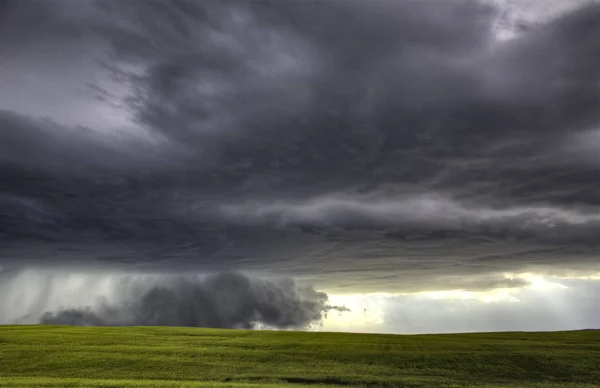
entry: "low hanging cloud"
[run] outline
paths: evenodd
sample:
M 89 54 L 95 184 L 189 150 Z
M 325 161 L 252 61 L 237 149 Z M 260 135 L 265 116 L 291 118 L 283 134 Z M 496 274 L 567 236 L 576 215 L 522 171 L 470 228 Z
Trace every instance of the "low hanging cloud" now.
M 330 310 L 345 311 L 344 307 L 328 305 L 328 295 L 309 286 L 299 284 L 289 278 L 268 280 L 231 272 L 204 276 L 182 275 L 160 275 L 74 274 L 57 276 L 48 271 L 30 271 L 4 272 L 0 284 L 3 295 L 3 303 L 0 307 L 5 323 L 19 323 L 35 322 L 51 324 L 110 326 L 136 325 L 163 326 L 177 326 L 249 329 L 259 327 L 282 329 L 305 329 L 320 324 Z M 34 280 L 42 285 L 29 281 Z

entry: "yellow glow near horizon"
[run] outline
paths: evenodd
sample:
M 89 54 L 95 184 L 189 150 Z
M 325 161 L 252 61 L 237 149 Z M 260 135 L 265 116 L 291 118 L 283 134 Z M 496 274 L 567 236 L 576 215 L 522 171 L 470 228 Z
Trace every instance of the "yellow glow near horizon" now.
M 559 289 L 569 288 L 558 282 L 549 280 L 548 277 L 532 273 L 523 273 L 521 274 L 506 274 L 506 279 L 521 279 L 529 283 L 523 287 L 507 288 L 498 288 L 490 290 L 480 291 L 451 290 L 443 291 L 421 292 L 416 294 L 425 296 L 434 299 L 474 299 L 483 302 L 518 301 L 514 294 L 520 290 L 525 289 L 542 290 Z
M 331 311 L 324 323 L 323 330 L 356 332 L 367 331 L 371 328 L 382 324 L 385 304 L 394 295 L 385 293 L 376 293 L 372 294 L 329 295 L 329 303 L 334 306 L 342 306 L 351 310 L 341 312 Z
M 568 287 L 560 283 L 560 279 L 575 278 L 575 277 L 567 277 L 546 276 L 534 273 L 524 273 L 514 274 L 506 273 L 506 279 L 522 279 L 527 283 L 521 287 L 507 288 L 499 288 L 488 290 L 475 291 L 461 290 L 429 291 L 398 294 L 385 293 L 355 294 L 341 295 L 329 294 L 330 305 L 347 307 L 350 311 L 339 312 L 331 311 L 324 323 L 322 330 L 341 331 L 372 331 L 374 326 L 381 326 L 384 322 L 385 308 L 394 297 L 405 296 L 413 296 L 435 300 L 471 300 L 482 303 L 509 302 L 519 303 L 518 294 L 524 290 L 532 290 L 538 292 L 550 292 L 554 290 L 566 289 Z M 600 274 L 576 277 L 577 279 L 600 279 Z
M 417 293 L 416 295 L 420 295 L 432 299 L 461 300 L 476 300 L 482 302 L 517 301 L 519 301 L 511 294 L 515 289 L 505 288 L 500 288 L 486 291 L 468 291 L 460 290 L 438 291 Z
M 600 273 L 593 273 L 595 274 L 587 275 L 569 275 L 559 276 L 556 278 L 561 279 L 569 279 L 588 280 L 600 280 Z
M 524 288 L 543 290 L 561 288 L 569 288 L 562 284 L 548 280 L 542 276 L 531 273 L 527 273 L 516 276 L 527 281 L 530 284 Z

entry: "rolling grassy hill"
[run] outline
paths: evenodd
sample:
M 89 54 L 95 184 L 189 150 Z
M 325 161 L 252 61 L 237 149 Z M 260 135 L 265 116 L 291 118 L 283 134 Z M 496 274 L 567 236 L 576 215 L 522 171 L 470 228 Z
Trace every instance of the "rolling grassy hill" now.
M 253 388 L 338 386 L 377 387 L 591 387 L 600 385 L 600 331 L 588 331 L 545 333 L 498 333 L 413 336 L 335 333 L 283 332 L 153 327 L 126 327 L 104 328 L 52 326 L 0 326 L 0 387 L 226 387 Z

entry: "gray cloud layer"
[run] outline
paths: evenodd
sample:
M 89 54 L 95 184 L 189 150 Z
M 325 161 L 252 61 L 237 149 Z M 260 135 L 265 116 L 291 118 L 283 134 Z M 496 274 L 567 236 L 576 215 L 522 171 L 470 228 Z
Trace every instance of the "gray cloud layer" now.
M 74 8 L 57 0 L 42 2 L 3 2 L 0 12 L 0 54 L 7 53 L 11 96 L 0 98 L 0 134 L 0 259 L 5 262 L 83 265 L 102 263 L 133 268 L 206 269 L 246 269 L 309 277 L 321 286 L 381 289 L 445 288 L 444 275 L 468 276 L 545 267 L 597 267 L 600 212 L 595 183 L 600 176 L 600 152 L 592 143 L 600 118 L 600 5 L 589 5 L 530 28 L 510 41 L 495 40 L 499 8 L 468 1 L 408 0 L 287 2 L 271 1 L 82 1 Z M 79 74 L 84 67 L 96 76 L 86 80 L 101 97 L 92 106 L 65 92 L 72 87 L 62 76 L 42 70 L 48 62 Z M 88 113 L 66 115 L 63 109 L 45 104 L 55 96 L 84 113 L 93 106 L 121 105 L 122 120 L 136 130 L 107 129 L 108 111 L 90 119 Z M 37 108 L 42 116 L 56 111 L 53 120 L 31 117 Z M 38 83 L 19 83 L 39 70 Z M 78 120 L 91 128 L 72 126 Z

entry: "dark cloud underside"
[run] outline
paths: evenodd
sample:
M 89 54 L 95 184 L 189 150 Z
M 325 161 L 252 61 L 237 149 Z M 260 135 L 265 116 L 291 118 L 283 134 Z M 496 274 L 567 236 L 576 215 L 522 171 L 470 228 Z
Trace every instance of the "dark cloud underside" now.
M 330 288 L 400 289 L 461 287 L 446 276 L 472 276 L 540 268 L 596 268 L 598 263 L 600 139 L 597 135 L 600 111 L 600 7 L 592 4 L 531 28 L 509 41 L 497 41 L 495 29 L 501 11 L 489 5 L 467 1 L 183 1 L 81 1 L 73 8 L 65 1 L 0 2 L 0 53 L 9 53 L 11 92 L 27 103 L 20 110 L 9 96 L 0 98 L 0 256 L 4 264 L 105 265 L 139 269 L 253 270 L 308 277 Z M 42 69 L 44 83 L 17 88 L 47 61 L 75 70 L 84 56 L 97 65 L 86 84 L 98 107 L 118 103 L 137 131 L 107 130 L 104 116 L 72 111 L 72 116 L 103 127 L 65 125 L 60 117 L 32 117 L 41 94 L 48 103 L 57 92 L 70 105 L 64 82 Z M 485 288 L 494 285 L 465 281 L 464 287 Z M 112 89 L 126 88 L 129 95 L 116 97 Z

